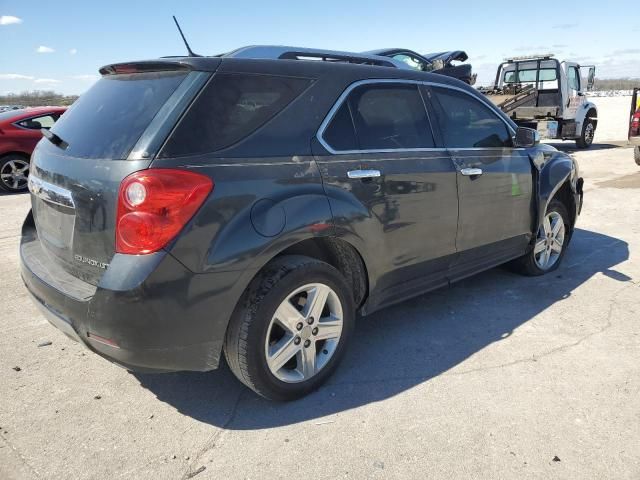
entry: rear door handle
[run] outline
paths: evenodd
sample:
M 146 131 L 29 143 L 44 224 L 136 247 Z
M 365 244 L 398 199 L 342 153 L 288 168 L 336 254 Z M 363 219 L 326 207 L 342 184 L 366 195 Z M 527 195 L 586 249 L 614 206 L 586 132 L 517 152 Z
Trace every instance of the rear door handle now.
M 460 171 L 461 174 L 465 176 L 478 176 L 483 174 L 483 170 L 479 168 L 462 168 Z
M 347 173 L 348 178 L 353 179 L 359 179 L 376 178 L 381 176 L 381 172 L 378 170 L 355 170 L 349 171 Z

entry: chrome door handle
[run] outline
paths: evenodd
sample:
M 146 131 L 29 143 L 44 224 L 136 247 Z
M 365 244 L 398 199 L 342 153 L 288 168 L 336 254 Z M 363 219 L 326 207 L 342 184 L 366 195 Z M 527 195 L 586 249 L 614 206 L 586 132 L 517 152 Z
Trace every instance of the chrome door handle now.
M 462 168 L 460 171 L 461 174 L 465 176 L 478 176 L 483 174 L 483 170 L 479 168 Z
M 381 176 L 381 172 L 378 170 L 355 170 L 349 171 L 347 173 L 348 178 L 353 179 L 357 179 L 376 178 Z

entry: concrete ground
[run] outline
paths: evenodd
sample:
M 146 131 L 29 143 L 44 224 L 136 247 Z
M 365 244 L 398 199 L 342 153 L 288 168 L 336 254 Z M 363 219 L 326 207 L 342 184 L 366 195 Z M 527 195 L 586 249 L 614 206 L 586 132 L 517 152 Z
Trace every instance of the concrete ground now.
M 585 204 L 573 241 L 560 269 L 546 277 L 526 278 L 498 268 L 380 312 L 358 322 L 355 338 L 339 370 L 321 390 L 295 403 L 277 404 L 262 400 L 237 383 L 226 367 L 214 372 L 155 375 L 133 375 L 88 352 L 49 325 L 29 302 L 19 277 L 17 251 L 20 224 L 29 207 L 28 195 L 0 195 L 0 306 L 0 478 L 146 479 L 377 478 L 593 478 L 640 479 L 640 171 L 629 148 L 598 147 L 576 153 L 585 181 Z

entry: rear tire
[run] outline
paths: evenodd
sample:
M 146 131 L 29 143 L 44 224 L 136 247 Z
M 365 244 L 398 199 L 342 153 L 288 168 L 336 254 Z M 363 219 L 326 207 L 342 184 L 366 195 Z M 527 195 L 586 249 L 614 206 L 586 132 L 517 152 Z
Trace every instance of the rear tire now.
M 535 245 L 527 254 L 511 263 L 514 270 L 524 275 L 531 276 L 539 276 L 557 270 L 563 258 L 570 239 L 570 231 L 569 216 L 565 205 L 557 200 L 552 200 L 547 208 L 545 220 L 537 233 Z
M 634 149 L 634 159 L 636 163 L 636 164 L 640 166 L 640 146 L 635 146 Z
M 352 293 L 340 272 L 327 263 L 306 256 L 284 256 L 271 262 L 253 280 L 238 304 L 228 327 L 224 348 L 225 356 L 231 370 L 240 381 L 260 395 L 268 399 L 283 401 L 299 398 L 318 388 L 334 371 L 343 355 L 353 330 L 355 319 L 355 308 Z
M 594 121 L 591 119 L 587 119 L 583 122 L 582 131 L 580 137 L 576 139 L 576 146 L 581 149 L 585 148 L 589 148 L 592 144 L 594 139 L 595 131 L 596 127 Z
M 0 158 L 0 189 L 7 192 L 16 193 L 26 191 L 28 187 L 27 180 L 29 172 L 29 160 L 27 157 L 17 154 L 10 154 Z

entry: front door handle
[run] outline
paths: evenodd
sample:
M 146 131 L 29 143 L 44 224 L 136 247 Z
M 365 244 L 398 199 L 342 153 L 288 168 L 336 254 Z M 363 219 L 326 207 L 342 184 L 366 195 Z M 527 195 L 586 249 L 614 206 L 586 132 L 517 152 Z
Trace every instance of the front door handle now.
M 465 176 L 478 176 L 483 174 L 483 170 L 479 168 L 462 168 L 460 171 L 461 174 Z
M 381 176 L 381 172 L 378 170 L 355 170 L 349 171 L 347 173 L 348 178 L 353 179 L 359 179 L 376 178 Z

